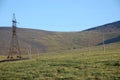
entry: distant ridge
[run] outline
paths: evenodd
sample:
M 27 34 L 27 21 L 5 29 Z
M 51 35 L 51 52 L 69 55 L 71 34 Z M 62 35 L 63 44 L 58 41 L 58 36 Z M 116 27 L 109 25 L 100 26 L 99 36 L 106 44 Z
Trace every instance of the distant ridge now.
M 95 31 L 108 32 L 120 31 L 120 21 L 116 21 L 116 22 L 111 23 L 99 26 L 85 30 L 86 31 Z
M 104 44 L 108 44 L 113 43 L 120 42 L 120 36 L 117 36 L 117 37 L 106 40 L 105 39 Z M 103 43 L 99 43 L 98 45 L 102 45 Z

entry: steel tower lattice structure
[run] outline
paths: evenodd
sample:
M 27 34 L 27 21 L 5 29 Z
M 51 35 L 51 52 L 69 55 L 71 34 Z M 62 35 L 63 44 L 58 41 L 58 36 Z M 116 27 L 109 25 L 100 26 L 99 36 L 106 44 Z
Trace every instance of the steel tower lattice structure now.
M 17 30 L 16 24 L 17 22 L 15 16 L 15 14 L 13 14 L 12 27 L 12 38 L 10 43 L 10 47 L 8 57 L 6 58 L 11 59 L 15 58 L 12 56 L 14 55 L 19 59 L 23 58 L 21 57 L 21 53 L 18 41 L 17 33 L 16 29 Z

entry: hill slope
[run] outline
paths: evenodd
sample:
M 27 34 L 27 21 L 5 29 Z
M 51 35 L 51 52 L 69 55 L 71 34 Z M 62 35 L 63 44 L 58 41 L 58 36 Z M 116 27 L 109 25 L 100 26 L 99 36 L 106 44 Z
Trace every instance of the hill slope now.
M 40 30 L 26 29 L 20 28 L 17 30 L 18 34 L 19 41 L 21 49 L 23 53 L 27 53 L 27 50 L 28 48 L 31 49 L 32 53 L 34 53 L 38 50 L 40 51 L 38 52 L 58 51 L 67 50 L 76 49 L 80 49 L 84 47 L 93 46 L 95 46 L 101 43 L 102 43 L 103 39 L 103 33 L 104 31 L 104 35 L 105 41 L 111 41 L 108 43 L 119 42 L 120 40 L 119 41 L 120 31 L 120 21 L 116 22 L 93 28 L 84 31 L 78 32 L 55 32 Z M 11 39 L 11 28 L 9 27 L 1 27 L 0 30 L 0 54 L 8 54 L 10 41 Z M 113 40 L 117 38 L 119 40 L 115 41 Z M 113 41 L 110 40 L 112 39 Z
M 95 31 L 106 32 L 104 33 L 109 32 L 120 31 L 120 21 L 116 21 L 116 22 L 111 23 L 100 26 L 99 26 L 85 30 L 86 31 Z

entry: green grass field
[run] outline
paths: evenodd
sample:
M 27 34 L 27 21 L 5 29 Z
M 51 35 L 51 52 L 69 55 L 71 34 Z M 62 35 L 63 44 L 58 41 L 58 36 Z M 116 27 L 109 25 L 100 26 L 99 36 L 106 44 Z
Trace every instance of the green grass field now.
M 90 51 L 88 51 L 86 47 L 86 49 L 76 50 L 78 49 L 67 51 L 62 52 L 46 53 L 40 54 L 39 56 L 35 55 L 34 55 L 32 59 L 26 60 L 16 61 L 10 62 L 6 62 L 0 63 L 0 80 L 120 80 L 120 45 L 116 45 L 119 47 L 115 48 L 114 45 L 112 47 L 108 46 L 107 46 L 106 50 L 107 49 L 105 53 L 103 53 L 103 51 L 101 47 L 92 47 Z M 0 58 L 2 59 L 5 58 L 1 56 Z

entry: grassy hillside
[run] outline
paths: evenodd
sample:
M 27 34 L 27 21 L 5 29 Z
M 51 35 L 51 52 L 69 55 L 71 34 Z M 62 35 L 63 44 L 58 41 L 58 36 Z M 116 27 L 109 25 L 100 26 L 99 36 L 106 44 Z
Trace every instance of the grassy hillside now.
M 79 32 L 53 32 L 40 30 L 24 29 L 18 28 L 18 33 L 19 41 L 22 53 L 22 57 L 28 57 L 27 52 L 27 48 L 31 49 L 32 52 L 31 59 L 27 60 L 16 61 L 8 62 L 1 62 L 0 65 L 0 80 L 120 80 L 120 41 L 119 39 L 120 33 L 119 26 L 117 30 L 108 31 L 100 31 L 104 28 L 98 30 L 93 29 Z M 0 56 L 0 60 L 6 59 L 5 53 L 7 56 L 9 49 L 9 44 L 11 37 L 11 29 L 9 28 L 0 28 L 0 54 L 4 54 Z M 105 47 L 105 51 L 104 52 L 104 47 L 102 44 L 101 46 L 103 39 L 103 33 L 104 35 Z M 107 27 L 108 29 L 110 28 L 111 30 L 111 27 Z M 105 30 L 107 30 L 106 27 Z M 37 53 L 42 53 L 40 54 Z
M 102 33 L 98 32 L 89 31 L 88 33 L 88 31 L 80 32 L 69 32 L 65 33 L 57 32 L 51 32 L 35 30 L 23 29 L 18 29 L 18 38 L 22 52 L 24 53 L 28 52 L 26 51 L 29 47 L 29 49 L 32 49 L 32 53 L 36 52 L 36 48 L 37 50 L 38 48 L 39 52 L 49 52 L 66 50 L 77 49 L 84 48 L 82 47 L 94 46 L 102 42 Z M 10 44 L 11 37 L 11 33 L 9 28 L 5 28 L 4 30 L 0 29 L 0 35 L 2 38 L 0 40 L 0 52 L 1 54 L 5 54 L 8 53 Z M 118 37 L 120 34 L 120 32 L 111 33 L 105 34 L 105 40 L 107 40 Z
M 40 30 L 28 29 L 24 29 L 20 28 L 17 30 L 18 34 L 18 41 L 19 39 L 20 46 L 22 53 L 27 53 L 27 50 L 30 49 L 31 49 L 32 53 L 36 53 L 38 49 L 39 51 L 40 52 L 51 52 L 69 50 L 75 49 L 79 49 L 92 46 L 95 46 L 99 44 L 102 44 L 103 38 L 103 30 L 104 32 L 104 36 L 105 44 L 112 43 L 114 42 L 115 43 L 120 41 L 119 37 L 120 33 L 120 27 L 119 22 L 120 21 L 116 22 L 101 26 L 84 31 L 78 32 L 55 32 Z M 11 35 L 11 28 L 9 27 L 1 27 L 0 30 L 0 54 L 8 54 L 9 49 L 10 45 Z
M 50 53 L 52 54 L 46 53 L 40 54 L 39 56 L 35 55 L 33 55 L 33 58 L 29 60 L 12 62 L 8 62 L 0 63 L 0 80 L 120 80 L 120 42 L 119 44 L 113 43 L 115 44 L 110 44 L 106 46 L 106 51 L 104 54 L 102 46 L 95 47 L 91 47 L 89 53 L 88 48 L 71 50 L 66 51 L 59 53 Z M 5 57 L 1 57 L 1 59 L 3 58 Z

